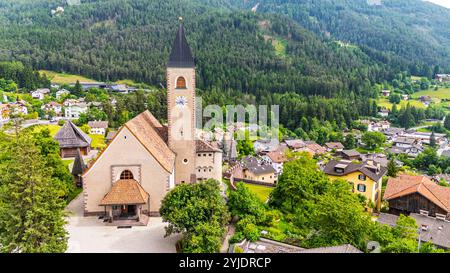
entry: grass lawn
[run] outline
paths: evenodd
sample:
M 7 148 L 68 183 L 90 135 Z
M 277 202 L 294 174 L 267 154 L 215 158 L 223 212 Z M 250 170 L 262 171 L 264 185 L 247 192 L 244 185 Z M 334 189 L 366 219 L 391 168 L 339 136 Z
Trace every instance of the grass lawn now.
M 68 166 L 74 162 L 74 160 L 72 159 L 68 159 L 70 160 L 62 160 L 64 164 L 68 167 L 70 167 Z
M 260 185 L 249 184 L 245 184 L 248 188 L 258 196 L 261 201 L 266 202 L 269 197 L 270 191 L 271 193 L 274 188 Z
M 137 83 L 132 80 L 128 79 L 126 79 L 122 80 L 116 81 L 117 84 L 125 84 L 129 86 L 133 86 L 137 84 Z
M 397 108 L 398 110 L 401 108 L 406 107 L 409 102 L 410 104 L 410 105 L 415 107 L 418 108 L 426 108 L 426 106 L 421 102 L 417 100 L 412 100 L 404 101 L 402 100 L 398 106 L 397 104 Z M 387 98 L 379 98 L 377 102 L 378 106 L 387 108 L 388 109 L 392 109 L 392 105 Z
M 97 81 L 81 76 L 72 74 L 60 73 L 55 72 L 46 70 L 41 70 L 39 71 L 42 75 L 43 74 L 45 73 L 52 83 L 61 84 L 67 84 L 74 83 L 78 80 L 80 82 L 95 82 Z
M 422 77 L 418 76 L 411 76 L 411 80 L 414 81 L 418 81 L 422 79 Z
M 106 147 L 105 138 L 105 136 L 101 135 L 99 135 L 89 134 L 89 136 L 92 140 L 91 147 L 94 149 L 98 149 L 100 150 Z
M 450 88 L 440 88 L 436 91 L 433 89 L 431 89 L 414 93 L 410 96 L 413 98 L 418 98 L 421 96 L 429 96 L 433 98 L 444 99 L 449 99 L 450 101 Z
M 276 54 L 281 57 L 285 57 L 286 55 L 286 50 L 287 42 L 285 40 L 279 39 L 273 39 L 272 44 L 274 47 Z
M 54 124 L 51 124 L 47 125 L 39 125 L 33 126 L 33 130 L 36 132 L 38 132 L 42 130 L 48 128 L 50 132 L 50 134 L 52 137 L 56 135 L 56 133 L 60 130 L 61 126 Z

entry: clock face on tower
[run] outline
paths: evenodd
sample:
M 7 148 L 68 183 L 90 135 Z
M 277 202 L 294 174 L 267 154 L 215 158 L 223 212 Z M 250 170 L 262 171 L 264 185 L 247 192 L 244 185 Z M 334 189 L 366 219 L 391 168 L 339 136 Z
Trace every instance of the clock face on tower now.
M 175 103 L 177 107 L 183 108 L 187 106 L 187 100 L 185 96 L 180 96 L 176 97 Z

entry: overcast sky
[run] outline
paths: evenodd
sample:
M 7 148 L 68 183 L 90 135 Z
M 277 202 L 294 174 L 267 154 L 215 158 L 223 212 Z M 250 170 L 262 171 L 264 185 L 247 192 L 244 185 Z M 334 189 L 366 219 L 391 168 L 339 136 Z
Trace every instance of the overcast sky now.
M 444 6 L 448 8 L 450 8 L 450 0 L 428 0 L 426 1 L 432 2 L 439 5 Z

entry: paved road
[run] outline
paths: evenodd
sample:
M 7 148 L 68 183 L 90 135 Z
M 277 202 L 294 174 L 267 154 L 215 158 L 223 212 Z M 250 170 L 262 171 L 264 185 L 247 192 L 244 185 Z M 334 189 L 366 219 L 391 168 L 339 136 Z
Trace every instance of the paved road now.
M 68 248 L 67 253 L 101 253 L 105 252 L 112 253 L 123 253 L 127 252 L 138 253 L 175 253 L 175 242 L 180 239 L 180 235 L 171 235 L 170 237 L 164 238 L 165 233 L 164 228 L 165 225 L 160 218 L 150 218 L 148 225 L 144 227 L 140 226 L 136 226 L 129 229 L 118 229 L 112 226 L 105 226 L 102 221 L 95 217 L 84 217 L 82 208 L 83 196 L 81 194 L 69 204 L 67 209 L 71 215 L 68 218 L 68 223 L 65 228 L 69 233 Z

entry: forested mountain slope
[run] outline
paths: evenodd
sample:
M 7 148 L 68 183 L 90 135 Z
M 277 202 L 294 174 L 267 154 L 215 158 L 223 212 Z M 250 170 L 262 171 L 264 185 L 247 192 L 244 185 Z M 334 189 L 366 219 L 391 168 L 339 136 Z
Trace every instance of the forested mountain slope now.
M 370 85 L 392 77 L 393 70 L 372 58 L 356 47 L 347 47 L 331 41 L 323 40 L 294 21 L 284 16 L 268 14 L 255 14 L 250 11 L 236 11 L 231 2 L 220 0 L 172 0 L 162 1 L 140 0 L 112 0 L 82 1 L 82 5 L 68 6 L 65 1 L 35 0 L 22 0 L 13 2 L 0 0 L 0 60 L 18 60 L 37 68 L 81 74 L 99 80 L 114 80 L 126 78 L 157 85 L 165 82 L 164 68 L 178 22 L 177 17 L 183 15 L 188 39 L 195 55 L 198 72 L 198 88 L 203 89 L 216 89 L 258 94 L 262 92 L 285 92 L 290 91 L 308 95 L 316 94 L 331 97 L 351 91 L 370 97 Z M 65 8 L 64 13 L 53 17 L 49 11 L 60 5 Z
M 255 6 L 258 13 L 274 13 L 283 14 L 297 21 L 304 27 L 325 38 L 335 39 L 356 44 L 360 46 L 362 50 L 373 58 L 394 67 L 402 69 L 408 68 L 412 74 L 419 74 L 430 77 L 433 65 L 440 65 L 443 70 L 450 70 L 450 10 L 421 0 L 244 0 L 223 0 L 223 6 L 233 6 L 240 9 L 249 10 Z

